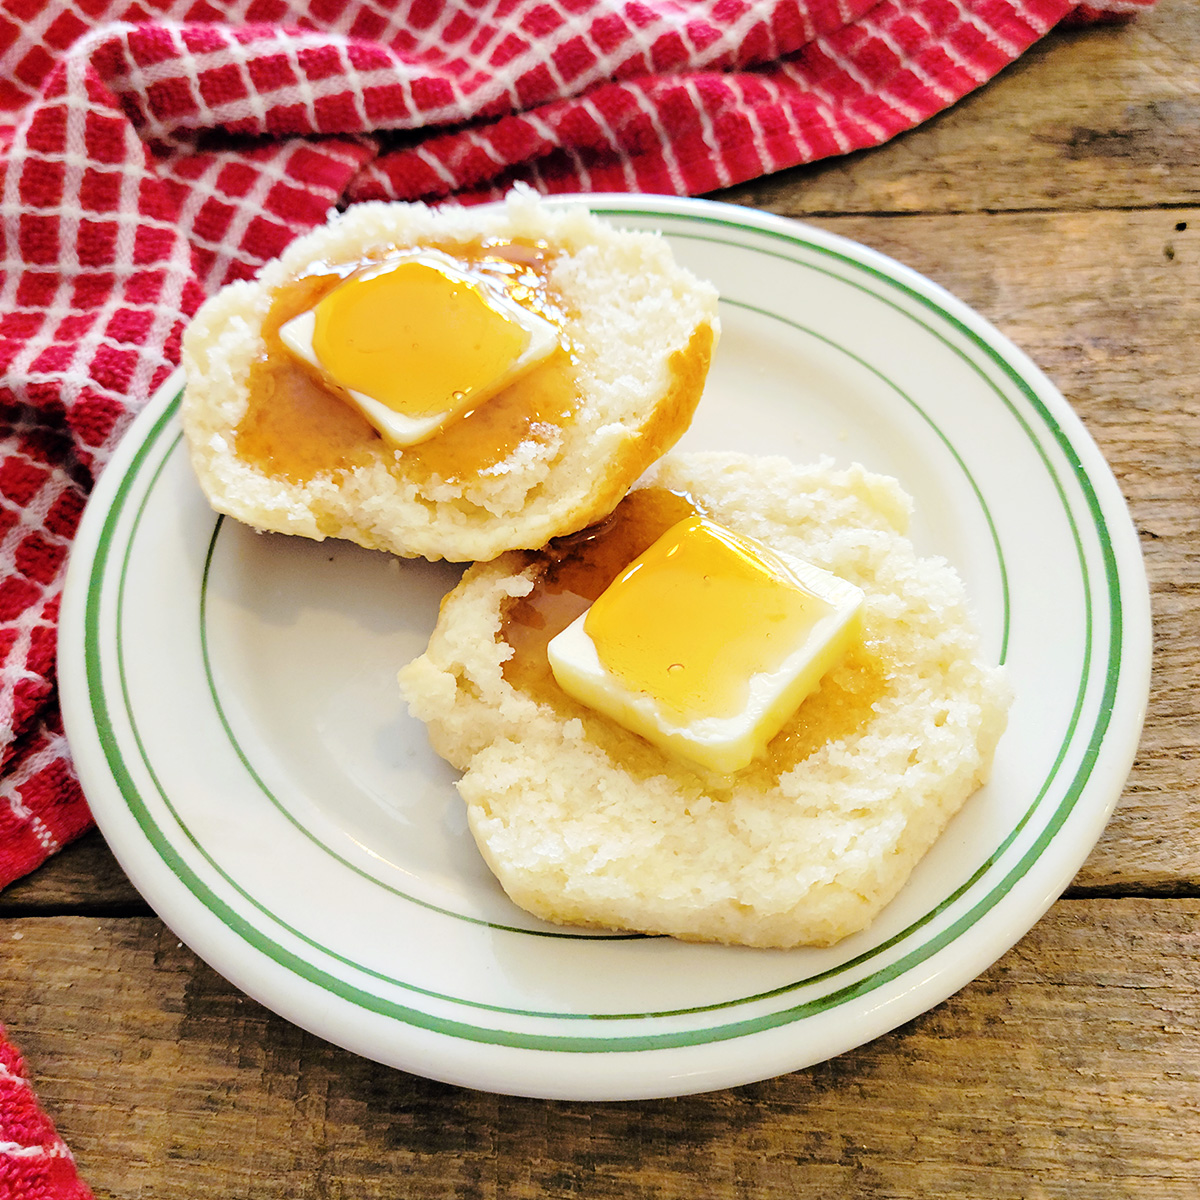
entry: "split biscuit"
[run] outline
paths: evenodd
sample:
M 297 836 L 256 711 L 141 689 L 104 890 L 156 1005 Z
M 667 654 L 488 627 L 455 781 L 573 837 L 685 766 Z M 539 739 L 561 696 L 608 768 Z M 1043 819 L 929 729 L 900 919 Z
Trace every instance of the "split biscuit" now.
M 865 590 L 862 645 L 833 668 L 769 747 L 767 757 L 732 775 L 721 775 L 676 759 L 560 692 L 526 689 L 514 667 L 512 617 L 578 538 L 535 552 L 515 552 L 470 568 L 445 601 L 426 652 L 400 671 L 400 685 L 412 714 L 426 723 L 433 749 L 463 773 L 458 785 L 479 850 L 510 897 L 522 908 L 552 922 L 762 947 L 829 945 L 867 926 L 900 889 L 956 811 L 986 779 L 1006 720 L 1008 689 L 1003 670 L 983 661 L 960 579 L 945 560 L 919 557 L 904 533 L 912 505 L 895 481 L 854 466 L 844 469 L 726 453 L 665 456 L 646 484 L 686 496 L 719 524 L 833 573 Z
M 314 538 L 337 537 L 404 556 L 464 561 L 489 559 L 508 549 L 535 547 L 605 516 L 640 475 L 685 432 L 701 395 L 718 331 L 716 291 L 676 264 L 666 240 L 655 234 L 620 230 L 576 205 L 556 207 L 520 190 L 498 206 L 433 209 L 421 204 L 362 203 L 297 240 L 254 281 L 234 282 L 204 304 L 185 332 L 183 422 L 196 475 L 213 507 L 256 528 Z M 470 260 L 498 246 L 529 257 L 545 302 L 561 324 L 560 388 L 563 411 L 551 419 L 539 410 L 516 412 L 513 430 L 479 434 L 459 420 L 421 446 L 397 448 L 376 433 L 345 400 L 311 393 L 324 406 L 318 415 L 283 409 L 277 395 L 288 393 L 286 350 L 271 341 L 281 294 L 327 272 L 425 247 Z M 479 409 L 498 424 L 510 419 L 498 396 Z

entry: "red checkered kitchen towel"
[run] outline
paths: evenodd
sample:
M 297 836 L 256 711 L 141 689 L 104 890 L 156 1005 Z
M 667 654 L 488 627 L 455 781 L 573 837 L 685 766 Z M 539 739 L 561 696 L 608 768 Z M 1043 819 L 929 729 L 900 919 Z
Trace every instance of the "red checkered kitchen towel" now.
M 57 716 L 54 691 L 55 626 L 65 557 L 89 486 L 127 425 L 178 360 L 181 328 L 206 296 L 227 281 L 248 276 L 336 205 L 369 198 L 475 201 L 497 197 L 517 179 L 546 192 L 627 191 L 698 194 L 809 161 L 882 143 L 981 86 L 1061 20 L 1129 17 L 1154 0 L 653 0 L 127 0 L 0 0 L 0 370 L 0 888 L 91 826 Z M 24 1169 L 21 1196 L 63 1195 L 65 1152 L 49 1124 L 10 1122 L 14 1098 L 29 1094 L 0 1036 L 0 1193 L 12 1169 Z

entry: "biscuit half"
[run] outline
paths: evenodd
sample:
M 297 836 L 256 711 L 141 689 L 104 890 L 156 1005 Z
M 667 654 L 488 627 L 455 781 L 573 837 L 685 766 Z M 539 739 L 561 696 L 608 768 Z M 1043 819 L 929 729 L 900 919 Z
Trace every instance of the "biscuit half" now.
M 512 650 L 505 637 L 506 620 L 546 573 L 553 555 L 517 552 L 471 568 L 445 601 L 427 651 L 400 671 L 401 688 L 413 715 L 426 722 L 434 749 L 463 773 L 459 786 L 478 848 L 512 900 L 547 921 L 762 947 L 828 945 L 866 927 L 894 895 L 964 801 L 986 780 L 1010 701 L 1003 670 L 983 661 L 959 577 L 943 560 L 919 557 L 904 533 L 911 503 L 895 481 L 863 470 L 712 453 L 666 456 L 648 483 L 686 494 L 725 526 L 818 565 L 865 589 L 863 646 L 827 675 L 770 748 L 772 757 L 727 777 L 686 765 L 563 695 L 533 694 L 505 678 Z
M 632 483 L 686 431 L 701 395 L 719 328 L 716 291 L 677 265 L 665 240 L 654 234 L 619 230 L 579 206 L 553 207 L 524 190 L 489 208 L 434 210 L 420 204 L 363 203 L 297 240 L 254 281 L 232 283 L 205 304 L 185 332 L 183 360 L 187 378 L 181 414 L 196 474 L 213 507 L 256 528 L 314 538 L 337 537 L 404 556 L 461 561 L 489 559 L 508 549 L 536 547 L 557 535 L 583 527 L 611 510 Z M 372 433 L 350 432 L 348 449 L 331 439 L 327 456 L 309 446 L 300 469 L 284 452 L 254 439 L 259 410 L 251 392 L 267 355 L 272 305 L 282 290 L 325 266 L 361 262 L 423 245 L 468 255 L 487 242 L 539 248 L 544 254 L 544 285 L 561 318 L 563 347 L 569 355 L 573 410 L 559 422 L 527 418 L 529 433 L 491 456 L 483 470 L 431 460 L 418 449 L 399 451 Z

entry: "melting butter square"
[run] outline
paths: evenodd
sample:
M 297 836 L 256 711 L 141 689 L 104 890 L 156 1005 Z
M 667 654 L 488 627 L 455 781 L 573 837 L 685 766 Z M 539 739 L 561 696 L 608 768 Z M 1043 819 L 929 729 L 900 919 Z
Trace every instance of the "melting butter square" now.
M 726 774 L 748 766 L 859 636 L 859 613 L 865 596 L 861 589 L 805 561 L 778 553 L 759 541 L 736 534 L 699 515 L 677 523 L 619 576 L 587 611 L 548 643 L 549 662 L 556 679 L 566 693 L 676 756 Z
M 478 407 L 550 356 L 559 344 L 559 330 L 551 321 L 519 304 L 498 286 L 441 252 L 425 251 L 394 257 L 350 274 L 309 309 L 280 326 L 280 338 L 291 353 L 317 371 L 326 384 L 353 404 L 389 443 L 402 448 L 428 439 L 452 420 Z

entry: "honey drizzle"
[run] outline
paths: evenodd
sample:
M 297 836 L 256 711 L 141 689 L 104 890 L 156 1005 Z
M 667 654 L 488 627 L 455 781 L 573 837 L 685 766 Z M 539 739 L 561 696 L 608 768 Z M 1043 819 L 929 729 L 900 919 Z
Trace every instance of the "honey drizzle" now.
M 578 534 L 554 540 L 546 549 L 528 557 L 543 566 L 530 593 L 509 603 L 502 615 L 501 636 L 514 650 L 502 670 L 507 683 L 548 706 L 568 718 L 588 711 L 564 693 L 552 674 L 546 652 L 548 642 L 580 616 L 628 564 L 678 521 L 704 512 L 691 496 L 664 488 L 651 487 L 631 491 L 606 520 Z M 799 707 L 768 746 L 766 753 L 736 776 L 772 784 L 822 746 L 855 734 L 871 718 L 873 705 L 887 693 L 888 675 L 880 647 L 864 643 L 852 650 Z M 590 721 L 616 724 L 596 713 L 588 713 Z
M 237 455 L 270 476 L 304 484 L 325 470 L 337 474 L 378 458 L 383 439 L 359 412 L 326 386 L 285 348 L 277 332 L 285 322 L 315 305 L 350 272 L 388 255 L 384 250 L 351 264 L 314 264 L 310 271 L 279 286 L 262 326 L 263 352 L 250 366 L 248 408 L 235 432 Z M 423 482 L 436 477 L 447 483 L 462 483 L 476 477 L 503 473 L 509 460 L 522 445 L 549 443 L 579 410 L 573 356 L 562 346 L 551 357 L 480 407 L 464 415 L 429 440 L 402 452 L 406 471 Z M 464 245 L 422 246 L 442 250 L 502 286 L 518 302 L 562 327 L 567 316 L 546 282 L 552 254 L 544 245 L 488 239 Z
M 279 328 L 294 316 L 311 307 L 342 278 L 327 269 L 292 280 L 278 288 L 262 329 L 264 352 L 251 365 L 248 387 L 249 399 L 247 410 L 236 429 L 235 453 L 267 474 L 294 483 L 305 483 L 322 471 L 341 472 L 368 462 L 382 439 L 357 410 L 326 389 L 286 350 L 279 336 Z
M 618 574 L 672 525 L 699 511 L 687 496 L 661 488 L 645 488 L 630 492 L 607 519 L 578 533 L 554 539 L 546 549 L 530 556 L 545 563 L 529 595 L 513 600 L 503 615 L 502 636 L 513 648 L 514 654 L 504 665 L 504 676 L 509 683 L 537 699 L 561 708 L 567 699 L 551 673 L 546 651 L 547 643 L 580 615 L 600 596 Z
M 843 661 L 823 678 L 818 689 L 810 694 L 769 743 L 763 761 L 747 769 L 765 770 L 773 780 L 798 765 L 824 745 L 850 737 L 860 731 L 871 717 L 874 704 L 885 696 L 888 688 L 887 672 L 880 648 L 862 644 L 847 653 Z

